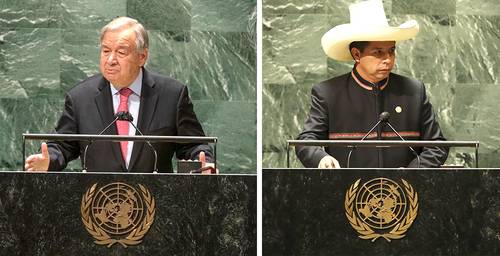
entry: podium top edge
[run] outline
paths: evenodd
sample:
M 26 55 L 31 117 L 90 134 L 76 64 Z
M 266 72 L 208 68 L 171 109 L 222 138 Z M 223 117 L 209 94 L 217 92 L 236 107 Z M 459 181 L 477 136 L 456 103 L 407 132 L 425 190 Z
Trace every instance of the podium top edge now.
M 446 146 L 474 147 L 478 147 L 480 143 L 479 141 L 432 141 L 420 140 L 416 141 L 410 140 L 403 141 L 399 140 L 363 140 L 365 141 L 357 140 L 287 140 L 287 144 L 291 146 L 296 146 L 300 145 L 305 146 L 347 146 L 370 147 L 378 146 L 381 147 L 396 147 L 419 146 L 441 146 L 448 147 Z
M 262 168 L 262 171 L 319 171 L 332 171 L 332 172 L 336 171 L 349 170 L 372 171 L 452 171 L 456 170 L 465 171 L 465 170 L 470 171 L 483 171 L 485 170 L 500 171 L 500 168 L 460 168 L 455 168 L 345 168 L 331 169 L 309 168 Z
M 256 177 L 258 174 L 204 174 L 196 173 L 192 174 L 188 173 L 140 173 L 132 172 L 128 173 L 122 172 L 86 172 L 66 171 L 58 172 L 60 171 L 42 172 L 37 172 L 15 171 L 0 171 L 0 174 L 23 174 L 32 175 L 30 174 L 39 175 L 58 175 L 62 174 L 79 175 L 115 175 L 138 176 L 192 176 L 215 177 L 228 177 L 233 176 L 252 177 Z
M 84 134 L 40 134 L 22 133 L 23 139 L 30 140 L 41 140 L 64 141 L 139 141 L 162 142 L 189 143 L 197 142 L 200 143 L 204 142 L 207 143 L 217 143 L 218 137 L 188 136 L 162 136 L 140 135 L 133 136 L 117 135 L 106 135 Z

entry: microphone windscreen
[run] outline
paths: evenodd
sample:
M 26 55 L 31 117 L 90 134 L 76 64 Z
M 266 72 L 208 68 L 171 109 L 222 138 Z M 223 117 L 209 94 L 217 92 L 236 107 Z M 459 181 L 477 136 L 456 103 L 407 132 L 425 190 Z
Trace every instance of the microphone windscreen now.
M 133 121 L 133 117 L 132 116 L 128 111 L 119 111 L 121 112 L 117 112 L 115 116 L 117 116 L 115 117 L 119 119 L 117 120 L 124 121 Z
M 379 121 L 383 122 L 387 122 L 388 121 L 390 116 L 389 112 L 386 111 L 382 112 L 379 116 Z

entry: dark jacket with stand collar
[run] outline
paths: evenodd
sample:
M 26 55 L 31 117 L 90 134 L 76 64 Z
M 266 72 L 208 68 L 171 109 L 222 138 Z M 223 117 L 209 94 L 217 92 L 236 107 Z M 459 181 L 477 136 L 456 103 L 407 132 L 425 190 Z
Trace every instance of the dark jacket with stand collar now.
M 406 77 L 391 73 L 387 79 L 379 82 L 376 89 L 369 90 L 360 85 L 358 81 L 367 86 L 373 86 L 357 74 L 353 68 L 353 72 L 324 81 L 314 86 L 311 93 L 311 104 L 309 116 L 298 139 L 303 140 L 360 140 L 378 121 L 380 113 L 387 111 L 390 115 L 389 121 L 405 140 L 445 140 L 438 123 L 426 93 L 423 83 Z M 417 158 L 408 148 L 400 147 L 393 148 L 358 148 L 353 151 L 350 162 L 350 167 L 356 168 L 399 167 L 417 167 Z M 344 147 L 319 147 L 297 146 L 296 154 L 305 167 L 316 168 L 323 157 L 330 155 L 337 159 L 342 167 L 346 167 L 349 149 Z M 437 167 L 445 163 L 449 149 L 438 147 L 415 148 L 421 159 L 420 167 Z M 375 131 L 368 135 L 367 140 L 399 140 L 398 136 L 383 122 Z

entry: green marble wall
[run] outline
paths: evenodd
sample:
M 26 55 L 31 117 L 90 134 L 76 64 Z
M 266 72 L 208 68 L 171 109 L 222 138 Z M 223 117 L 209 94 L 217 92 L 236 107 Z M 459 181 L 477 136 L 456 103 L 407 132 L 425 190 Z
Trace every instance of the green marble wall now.
M 22 162 L 21 137 L 22 132 L 52 132 L 63 106 L 64 94 L 78 82 L 98 72 L 99 29 L 116 16 L 130 16 L 142 22 L 149 31 L 151 39 L 150 57 L 147 66 L 149 70 L 171 76 L 188 85 L 198 115 L 208 136 L 219 136 L 218 153 L 219 167 L 222 173 L 256 173 L 256 0 L 229 0 L 225 1 L 211 0 L 106 0 L 56 0 L 52 1 L 30 0 L 0 0 L 0 109 L 0 169 L 19 170 Z M 71 166 L 79 169 L 79 162 Z
M 496 108 L 500 97 L 500 53 L 500 0 L 422 0 L 418 1 L 398 0 L 384 0 L 384 6 L 391 25 L 396 26 L 409 19 L 416 19 L 420 24 L 421 30 L 417 39 L 398 44 L 396 73 L 413 77 L 424 81 L 445 136 L 450 140 L 477 140 L 481 141 L 480 154 L 480 167 L 500 167 L 498 152 L 500 146 L 499 131 L 500 111 Z M 302 129 L 309 109 L 310 88 L 315 84 L 328 78 L 348 72 L 352 67 L 352 63 L 345 63 L 327 59 L 320 46 L 320 39 L 323 34 L 335 25 L 349 22 L 348 4 L 358 1 L 336 0 L 263 0 L 263 167 L 285 167 L 285 141 L 296 137 Z M 473 165 L 473 149 L 458 148 L 451 151 L 447 164 Z M 292 157 L 294 166 L 300 166 L 296 158 Z

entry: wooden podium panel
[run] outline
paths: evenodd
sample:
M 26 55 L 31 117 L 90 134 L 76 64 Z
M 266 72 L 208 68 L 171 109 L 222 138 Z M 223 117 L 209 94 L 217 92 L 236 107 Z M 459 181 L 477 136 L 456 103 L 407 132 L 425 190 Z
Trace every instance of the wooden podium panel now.
M 256 255 L 256 175 L 203 175 L 157 174 L 79 173 L 41 173 L 1 172 L 0 177 L 0 255 Z
M 496 169 L 353 169 L 326 170 L 309 169 L 263 169 L 263 255 L 499 255 L 500 241 L 500 170 Z

